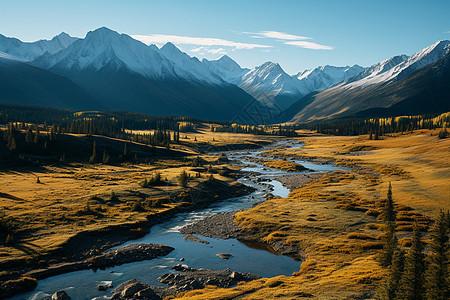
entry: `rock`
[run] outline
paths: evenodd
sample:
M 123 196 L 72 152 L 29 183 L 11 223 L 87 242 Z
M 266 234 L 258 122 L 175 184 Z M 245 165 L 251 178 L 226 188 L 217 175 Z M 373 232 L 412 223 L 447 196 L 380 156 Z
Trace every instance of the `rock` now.
M 184 258 L 180 258 L 180 260 L 181 262 L 185 260 Z
M 139 281 L 135 279 L 131 279 L 121 284 L 114 289 L 114 293 L 111 298 L 111 300 L 131 299 L 139 292 L 148 288 L 150 288 L 147 284 L 143 284 L 139 282 Z
M 228 260 L 231 256 L 232 258 L 232 255 L 228 253 L 220 253 L 215 255 L 223 259 Z
M 61 290 L 56 292 L 52 295 L 51 300 L 69 300 L 71 299 L 64 290 Z
M 258 275 L 247 273 L 234 272 L 228 269 L 224 270 L 217 270 L 199 269 L 189 268 L 189 271 L 182 272 L 177 274 L 169 273 L 157 278 L 161 282 L 170 286 L 165 290 L 169 290 L 174 294 L 184 291 L 203 288 L 207 285 L 214 285 L 223 288 L 234 286 L 240 281 L 248 281 L 261 278 Z
M 238 280 L 243 277 L 241 275 L 239 272 L 234 271 L 230 274 L 230 278 L 231 278 L 235 280 Z
M 135 296 L 139 299 L 153 300 L 157 300 L 161 299 L 154 291 L 152 288 L 148 287 L 136 293 Z
M 98 284 L 97 286 L 97 290 L 102 291 L 106 291 L 109 287 L 109 285 L 105 284 Z
M 189 266 L 185 265 L 178 264 L 171 268 L 172 269 L 178 271 L 188 271 L 192 269 Z
M 149 287 L 148 285 L 143 284 L 139 282 L 135 282 L 127 286 L 122 290 L 121 295 L 122 297 L 127 298 L 131 298 L 140 291 L 145 289 Z

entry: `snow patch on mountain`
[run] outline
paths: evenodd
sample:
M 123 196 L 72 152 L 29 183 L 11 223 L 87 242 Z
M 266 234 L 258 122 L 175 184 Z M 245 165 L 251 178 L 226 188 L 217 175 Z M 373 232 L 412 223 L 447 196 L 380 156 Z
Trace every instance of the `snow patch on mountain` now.
M 225 81 L 229 83 L 238 85 L 241 81 L 242 78 L 248 71 L 249 73 L 250 69 L 242 68 L 232 59 L 229 56 L 225 55 L 220 58 L 216 60 L 212 60 L 202 59 L 202 63 L 208 66 L 211 71 L 219 76 Z
M 75 41 L 79 38 L 72 37 L 67 34 L 63 32 L 49 40 L 41 40 L 31 43 L 23 42 L 18 39 L 14 38 L 10 38 L 0 34 L 0 51 L 12 56 L 19 60 L 24 61 L 31 61 L 47 52 L 48 53 L 53 54 L 61 50 L 66 48 Z
M 410 56 L 402 55 L 396 56 L 376 64 L 372 66 L 357 76 L 343 83 L 341 86 L 345 86 L 351 88 L 362 88 L 396 79 L 400 79 L 423 67 L 427 66 L 446 54 L 450 51 L 450 41 L 446 40 L 440 40 L 434 44 Z
M 85 38 L 75 42 L 65 49 L 53 55 L 44 55 L 36 59 L 33 63 L 42 67 L 62 72 L 70 70 L 80 71 L 87 69 L 99 70 L 107 66 L 116 68 L 125 67 L 132 71 L 136 72 L 148 77 L 157 77 L 161 78 L 174 75 L 170 62 L 158 52 L 159 50 L 155 47 L 150 47 L 136 40 L 125 34 L 120 34 L 107 28 L 103 27 L 88 33 Z
M 296 78 L 302 82 L 307 93 L 320 90 L 325 89 L 341 81 L 346 80 L 355 76 L 359 74 L 365 70 L 365 68 L 358 65 L 348 66 L 342 67 L 338 67 L 327 65 L 325 66 L 320 66 L 314 69 L 310 70 L 306 70 L 297 74 Z
M 169 60 L 173 63 L 173 71 L 179 78 L 187 80 L 194 80 L 208 82 L 206 83 L 222 84 L 223 82 L 222 78 L 217 74 L 210 69 L 207 64 L 203 63 L 196 57 L 191 57 L 187 54 L 183 52 L 179 49 L 172 43 L 168 42 L 160 49 L 160 53 L 161 53 Z

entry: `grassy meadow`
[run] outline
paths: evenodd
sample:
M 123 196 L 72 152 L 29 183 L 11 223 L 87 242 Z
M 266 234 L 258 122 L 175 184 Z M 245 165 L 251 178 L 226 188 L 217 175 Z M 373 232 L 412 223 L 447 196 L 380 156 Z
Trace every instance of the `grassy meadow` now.
M 397 217 L 396 229 L 400 245 L 409 247 L 413 224 L 416 220 L 425 235 L 425 243 L 429 238 L 428 231 L 439 210 L 450 210 L 450 192 L 449 187 L 450 167 L 448 158 L 450 139 L 438 139 L 438 130 L 420 130 L 412 133 L 384 136 L 382 140 L 369 140 L 368 135 L 355 137 L 311 136 L 306 131 L 302 140 L 307 144 L 299 149 L 268 150 L 265 154 L 280 158 L 293 157 L 318 161 L 331 161 L 350 170 L 326 173 L 296 189 L 285 199 L 273 198 L 249 210 L 237 213 L 235 221 L 241 229 L 248 234 L 248 238 L 276 246 L 284 245 L 293 246 L 300 250 L 297 256 L 303 260 L 300 270 L 289 276 L 280 276 L 269 279 L 265 278 L 247 283 L 240 283 L 236 288 L 222 289 L 212 286 L 178 295 L 181 299 L 301 299 L 305 298 L 324 299 L 373 299 L 375 291 L 387 273 L 377 261 L 377 255 L 382 247 L 382 224 L 379 217 L 386 195 L 389 182 L 391 182 Z

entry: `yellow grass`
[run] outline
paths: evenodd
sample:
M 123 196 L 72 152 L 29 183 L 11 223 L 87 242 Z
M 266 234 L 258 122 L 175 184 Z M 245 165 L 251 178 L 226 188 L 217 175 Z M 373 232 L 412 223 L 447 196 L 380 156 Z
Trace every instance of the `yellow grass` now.
M 275 168 L 291 172 L 295 172 L 297 171 L 304 170 L 304 167 L 301 165 L 291 161 L 281 160 L 266 160 L 262 163 L 266 166 L 271 168 Z
M 298 246 L 304 258 L 300 270 L 291 276 L 282 276 L 239 284 L 236 288 L 224 289 L 212 287 L 179 295 L 183 299 L 298 299 L 306 298 L 323 299 L 349 299 L 373 296 L 375 290 L 386 272 L 375 259 L 381 245 L 379 241 L 382 227 L 376 218 L 386 196 L 388 183 L 392 182 L 394 200 L 401 219 L 397 224 L 398 229 L 407 230 L 414 220 L 418 220 L 424 226 L 442 209 L 450 209 L 450 193 L 449 188 L 450 166 L 448 158 L 450 139 L 440 140 L 428 130 L 402 136 L 388 137 L 378 141 L 369 141 L 367 136 L 352 137 L 309 136 L 301 139 L 307 144 L 302 149 L 274 150 L 268 152 L 280 157 L 298 157 L 310 159 L 325 159 L 353 169 L 349 171 L 339 171 L 328 173 L 291 192 L 287 199 L 271 199 L 249 210 L 237 214 L 236 221 L 242 230 L 250 233 L 250 238 L 274 245 L 281 243 Z M 400 241 L 403 246 L 409 246 L 410 231 L 402 231 Z
M 15 243 L 6 245 L 1 240 L 0 247 L 0 263 L 11 261 L 38 259 L 39 257 L 57 249 L 71 238 L 83 231 L 96 231 L 118 225 L 146 222 L 148 216 L 165 212 L 184 204 L 179 201 L 186 197 L 189 201 L 193 200 L 179 184 L 178 177 L 184 169 L 190 176 L 186 187 L 192 188 L 208 180 L 209 174 L 204 173 L 198 178 L 198 171 L 191 167 L 191 161 L 198 155 L 189 148 L 184 159 L 158 159 L 149 164 L 100 165 L 77 164 L 61 167 L 44 167 L 33 172 L 26 170 L 0 173 L 0 211 L 4 214 L 4 218 L 12 220 L 19 234 L 14 236 Z M 217 156 L 202 155 L 201 159 L 206 165 L 213 164 L 215 179 L 229 185 L 233 190 L 234 179 L 222 176 L 231 171 L 219 171 L 228 165 L 216 165 Z M 153 187 L 143 188 L 141 184 L 145 178 L 150 179 L 156 170 L 160 173 L 164 183 Z M 242 137 L 237 138 L 232 135 L 223 134 L 218 142 L 243 141 Z M 132 207 L 139 200 L 146 211 L 132 211 Z M 112 193 L 116 194 L 120 201 L 111 205 L 108 201 Z M 247 135 L 246 142 L 255 143 L 255 139 Z

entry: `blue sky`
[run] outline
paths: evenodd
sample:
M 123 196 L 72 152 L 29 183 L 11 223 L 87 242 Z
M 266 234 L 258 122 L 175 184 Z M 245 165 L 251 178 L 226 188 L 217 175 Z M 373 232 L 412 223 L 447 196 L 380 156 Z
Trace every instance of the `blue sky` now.
M 0 33 L 7 36 L 13 36 L 25 41 L 48 39 L 63 31 L 82 38 L 88 31 L 105 26 L 122 33 L 138 36 L 143 41 L 161 44 L 169 40 L 189 54 L 202 58 L 215 59 L 226 53 L 244 67 L 253 67 L 268 61 L 278 62 L 290 75 L 306 69 L 328 64 L 339 66 L 357 64 L 367 66 L 398 54 L 411 54 L 434 43 L 440 39 L 450 39 L 450 0 L 409 1 L 397 0 L 385 1 L 303 0 L 229 0 L 225 1 L 207 0 L 167 0 L 161 1 L 137 0 L 123 1 L 105 0 L 95 1 L 17 0 L 0 2 Z

